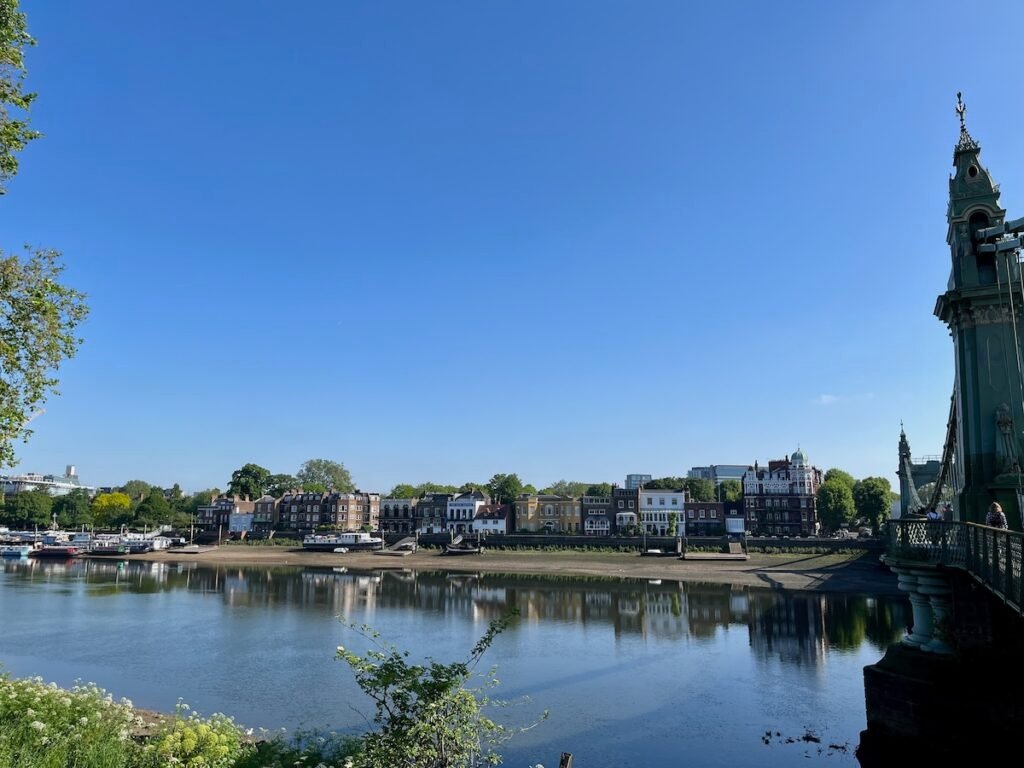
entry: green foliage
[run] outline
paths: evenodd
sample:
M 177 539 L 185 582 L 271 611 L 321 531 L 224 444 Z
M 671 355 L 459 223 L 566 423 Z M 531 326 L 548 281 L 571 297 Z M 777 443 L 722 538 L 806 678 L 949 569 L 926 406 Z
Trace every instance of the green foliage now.
M 387 495 L 387 498 L 406 499 L 412 499 L 417 497 L 417 488 L 409 484 L 396 484 Z
M 573 497 L 577 497 L 585 495 L 589 485 L 586 483 L 575 481 L 568 481 L 563 479 L 555 482 L 545 488 L 540 490 L 540 494 Z
M 32 433 L 28 426 L 50 394 L 57 394 L 55 372 L 62 362 L 73 357 L 81 343 L 75 332 L 88 313 L 82 293 L 62 285 L 59 279 L 64 269 L 55 250 L 26 251 L 24 259 L 0 252 L 0 404 L 0 465 L 15 464 L 14 440 L 27 440 Z M 0 0 L 0 9 L 6 7 L 6 0 Z M 0 74 L 0 93 L 2 93 L 2 74 Z
M 718 491 L 723 502 L 736 502 L 741 500 L 743 495 L 742 483 L 738 480 L 732 479 L 727 479 L 720 482 Z
M 670 512 L 668 516 L 668 525 L 667 532 L 669 536 L 676 536 L 678 532 L 679 515 L 675 512 Z
M 852 491 L 857 516 L 870 524 L 876 533 L 882 524 L 888 517 L 890 512 L 892 491 L 888 479 L 880 477 L 868 477 L 856 483 Z
M 486 487 L 487 492 L 496 503 L 507 504 L 512 504 L 515 500 L 523 491 L 523 485 L 517 474 L 514 473 L 510 474 L 495 474 L 488 483 Z
M 228 488 L 228 494 L 244 498 L 257 499 L 264 495 L 268 487 L 271 474 L 267 469 L 253 463 L 247 463 L 241 468 L 233 472 Z
M 349 665 L 359 686 L 375 705 L 374 723 L 378 729 L 365 735 L 362 750 L 352 761 L 357 768 L 474 768 L 482 764 L 497 765 L 502 761 L 493 749 L 514 733 L 483 714 L 485 707 L 494 703 L 478 690 L 467 687 L 481 658 L 499 633 L 508 627 L 514 614 L 491 622 L 487 631 L 474 647 L 466 661 L 443 664 L 429 659 L 421 665 L 408 661 L 409 654 L 381 641 L 379 635 L 366 625 L 349 627 L 371 642 L 372 648 L 363 656 L 339 646 L 336 657 Z M 484 676 L 484 690 L 496 684 L 493 670 Z
M 832 468 L 827 470 L 823 479 L 824 482 L 835 481 L 843 482 L 852 492 L 856 483 L 856 481 L 851 474 L 837 468 Z
M 683 486 L 689 493 L 691 500 L 699 502 L 712 502 L 716 500 L 717 496 L 717 490 L 715 484 L 712 480 L 704 478 L 685 478 Z
M 51 523 L 51 516 L 54 500 L 44 489 L 37 489 L 32 491 L 21 491 L 8 498 L 5 504 L 5 522 L 28 528 L 35 526 L 45 527 Z
M 36 44 L 27 31 L 25 15 L 20 11 L 18 0 L 0 0 L 0 195 L 6 192 L 6 183 L 17 173 L 19 165 L 16 153 L 22 150 L 31 141 L 41 135 L 29 127 L 28 112 L 35 97 L 33 93 L 25 92 L 23 86 L 26 70 L 24 64 L 24 49 Z
M 826 530 L 836 531 L 843 525 L 851 523 L 855 516 L 856 511 L 851 488 L 847 484 L 843 478 L 834 478 L 824 482 L 820 486 L 817 496 L 818 514 L 819 519 Z
M 311 459 L 304 462 L 295 476 L 304 487 L 315 484 L 339 493 L 350 493 L 356 489 L 348 470 L 341 463 L 326 459 Z
M 0 675 L 0 765 L 22 768 L 42 768 L 79 766 L 93 768 L 128 768 L 134 764 L 132 760 L 135 747 L 130 738 L 131 730 L 137 723 L 129 701 L 116 702 L 102 690 L 91 684 L 64 690 L 39 678 L 11 680 L 5 675 Z
M 600 483 L 596 484 L 591 484 L 587 489 L 585 493 L 586 496 L 604 497 L 610 497 L 612 492 L 612 487 L 610 483 Z
M 425 482 L 415 487 L 415 497 L 421 497 L 433 493 L 456 493 L 457 487 L 450 485 L 441 485 L 430 482 Z
M 115 527 L 130 522 L 133 518 L 132 501 L 128 495 L 120 492 L 100 494 L 93 499 L 91 510 L 95 525 L 101 527 Z
M 669 476 L 667 477 L 657 478 L 643 484 L 643 490 L 656 490 L 677 491 L 686 487 L 687 478 Z
M 274 474 L 269 477 L 266 492 L 276 498 L 280 498 L 286 493 L 292 490 L 296 490 L 300 487 L 300 483 L 298 479 L 292 475 L 288 474 Z
M 141 751 L 141 758 L 137 764 L 145 768 L 162 768 L 169 765 L 181 766 L 185 768 L 231 768 L 243 752 L 243 747 L 240 730 L 229 717 L 217 713 L 206 720 L 193 713 L 183 717 L 183 711 L 188 708 L 179 702 L 178 710 L 175 717 L 147 740 Z
M 327 492 L 328 488 L 323 483 L 311 482 L 302 484 L 302 491 L 306 493 L 323 494 Z
M 153 488 L 135 511 L 135 521 L 141 525 L 151 526 L 171 523 L 172 510 L 165 498 L 161 489 Z
M 537 495 L 538 491 L 537 491 L 536 487 L 531 484 L 525 484 L 522 488 L 521 493 L 528 495 Z
M 152 488 L 150 483 L 140 480 L 129 480 L 120 487 L 116 489 L 129 497 L 133 503 L 139 503 L 148 496 Z
M 55 498 L 53 502 L 52 512 L 56 512 L 59 525 L 65 528 L 74 528 L 91 525 L 93 521 L 88 493 L 85 489 L 75 489 L 69 493 Z

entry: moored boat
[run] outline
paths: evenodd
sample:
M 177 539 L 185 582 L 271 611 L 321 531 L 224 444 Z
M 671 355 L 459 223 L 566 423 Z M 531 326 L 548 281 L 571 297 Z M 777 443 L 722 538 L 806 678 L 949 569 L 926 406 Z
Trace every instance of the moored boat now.
M 310 534 L 303 538 L 303 549 L 310 551 L 316 551 L 333 552 L 341 549 L 352 550 L 369 550 L 380 549 L 383 545 L 383 539 L 364 532 L 345 532 L 343 533 L 321 534 Z
M 78 548 L 74 546 L 65 544 L 56 544 L 54 545 L 46 545 L 29 553 L 29 557 L 56 559 L 68 559 L 76 557 L 79 553 Z
M 479 554 L 483 551 L 480 546 L 469 544 L 458 544 L 454 545 L 447 545 L 444 550 L 443 554 L 448 555 L 458 555 Z
M 27 557 L 36 547 L 32 544 L 6 544 L 0 546 L 0 557 L 11 558 L 16 558 Z

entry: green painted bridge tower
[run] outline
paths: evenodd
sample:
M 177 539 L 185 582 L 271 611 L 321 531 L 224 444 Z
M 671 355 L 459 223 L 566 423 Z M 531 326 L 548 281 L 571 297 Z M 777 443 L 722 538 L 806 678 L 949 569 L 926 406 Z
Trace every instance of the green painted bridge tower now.
M 980 161 L 980 147 L 967 130 L 964 119 L 965 108 L 959 94 L 960 135 L 953 154 L 954 173 L 950 176 L 947 237 L 951 258 L 951 272 L 946 292 L 938 297 L 934 312 L 948 327 L 954 343 L 955 363 L 954 395 L 947 444 L 952 456 L 949 479 L 956 494 L 958 515 L 961 520 L 984 523 L 989 503 L 999 501 L 1013 529 L 1021 530 L 1021 511 L 1024 482 L 1022 473 L 1021 428 L 1024 424 L 1024 375 L 1020 345 L 1024 340 L 1024 291 L 1019 258 L 1020 238 L 1013 235 L 1023 229 L 1024 219 L 1005 223 L 1005 212 L 999 205 L 999 189 Z

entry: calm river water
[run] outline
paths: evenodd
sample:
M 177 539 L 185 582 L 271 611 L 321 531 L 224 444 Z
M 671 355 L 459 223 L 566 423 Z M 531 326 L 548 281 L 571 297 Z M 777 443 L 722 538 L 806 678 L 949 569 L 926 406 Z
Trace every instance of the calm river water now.
M 513 702 L 500 716 L 512 724 L 527 725 L 548 709 L 550 717 L 502 749 L 506 766 L 557 765 L 560 751 L 573 751 L 578 768 L 677 766 L 787 766 L 809 762 L 856 765 L 853 752 L 865 723 L 862 670 L 904 633 L 910 609 L 901 599 L 786 592 L 759 588 L 674 582 L 401 572 L 364 573 L 288 568 L 202 568 L 193 563 L 179 565 L 77 561 L 62 564 L 20 561 L 0 565 L 0 664 L 14 676 L 40 675 L 63 685 L 90 680 L 144 708 L 172 711 L 179 696 L 202 713 L 225 711 L 247 726 L 363 730 L 370 709 L 344 664 L 333 659 L 336 646 L 366 647 L 336 616 L 371 625 L 397 647 L 444 661 L 464 657 L 491 620 L 516 607 L 522 617 L 497 639 L 486 659 L 499 668 L 496 695 Z M 808 731 L 821 739 L 820 744 L 800 740 Z

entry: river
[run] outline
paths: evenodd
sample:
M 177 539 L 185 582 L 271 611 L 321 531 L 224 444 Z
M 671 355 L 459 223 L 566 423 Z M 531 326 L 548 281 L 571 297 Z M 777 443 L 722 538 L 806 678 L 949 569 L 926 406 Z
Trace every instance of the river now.
M 862 667 L 879 660 L 886 646 L 903 635 L 910 609 L 901 599 L 695 583 L 578 578 L 254 567 L 211 568 L 180 564 L 75 560 L 66 564 L 8 560 L 0 572 L 0 665 L 14 676 L 38 675 L 66 686 L 77 680 L 93 682 L 141 707 L 172 712 L 179 697 L 201 713 L 226 712 L 247 726 L 361 731 L 371 710 L 346 665 L 333 659 L 337 645 L 364 649 L 367 642 L 337 619 L 369 624 L 394 646 L 443 661 L 463 658 L 492 620 L 516 608 L 520 618 L 497 638 L 484 661 L 496 666 L 500 685 L 492 694 L 509 702 L 497 718 L 512 725 L 530 725 L 547 709 L 550 717 L 502 747 L 506 766 L 557 765 L 562 750 L 575 754 L 574 768 L 652 768 L 660 766 L 786 766 L 809 761 L 856 766 L 853 752 L 865 721 Z

